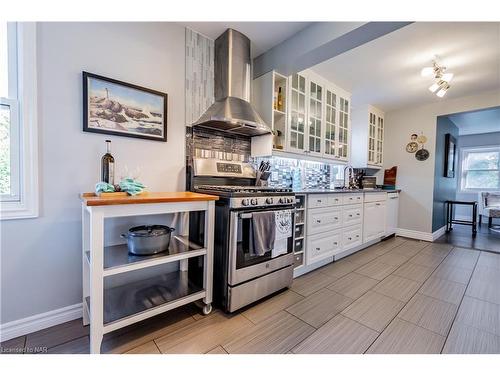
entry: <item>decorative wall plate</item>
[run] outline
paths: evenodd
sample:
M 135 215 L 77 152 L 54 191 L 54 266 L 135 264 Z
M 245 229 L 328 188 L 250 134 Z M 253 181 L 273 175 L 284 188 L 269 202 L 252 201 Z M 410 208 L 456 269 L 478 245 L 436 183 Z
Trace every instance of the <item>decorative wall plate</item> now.
M 419 161 L 424 161 L 428 159 L 430 155 L 429 151 L 423 148 L 419 150 L 415 153 L 415 158 Z
M 426 143 L 427 141 L 427 137 L 423 135 L 419 135 L 417 138 L 417 142 L 421 144 Z
M 415 153 L 418 149 L 418 143 L 413 141 L 414 142 L 409 142 L 406 146 L 406 151 L 409 153 Z

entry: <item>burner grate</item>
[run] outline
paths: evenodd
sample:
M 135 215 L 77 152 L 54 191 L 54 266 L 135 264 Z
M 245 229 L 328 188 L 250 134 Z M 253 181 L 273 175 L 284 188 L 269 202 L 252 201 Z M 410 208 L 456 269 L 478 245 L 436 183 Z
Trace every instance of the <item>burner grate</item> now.
M 198 189 L 205 190 L 219 191 L 224 192 L 232 192 L 241 193 L 248 192 L 252 193 L 267 192 L 289 192 L 293 191 L 289 188 L 272 187 L 258 186 L 243 186 L 221 185 L 199 185 L 195 187 Z

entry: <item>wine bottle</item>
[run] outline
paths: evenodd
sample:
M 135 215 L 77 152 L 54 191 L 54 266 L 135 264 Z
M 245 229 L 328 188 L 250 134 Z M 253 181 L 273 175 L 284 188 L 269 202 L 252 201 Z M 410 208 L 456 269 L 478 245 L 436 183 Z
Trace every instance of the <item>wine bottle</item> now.
M 106 140 L 106 154 L 102 157 L 101 162 L 101 176 L 102 181 L 106 182 L 113 185 L 114 183 L 114 159 L 112 155 L 111 154 L 111 142 L 110 140 Z
M 277 99 L 277 108 L 279 111 L 283 111 L 282 91 L 282 89 L 283 88 L 279 87 Z

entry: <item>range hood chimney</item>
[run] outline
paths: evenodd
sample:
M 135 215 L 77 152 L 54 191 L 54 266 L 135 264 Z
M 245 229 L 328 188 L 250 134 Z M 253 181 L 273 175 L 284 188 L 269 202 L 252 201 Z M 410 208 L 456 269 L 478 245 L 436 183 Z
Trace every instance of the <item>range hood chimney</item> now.
M 250 82 L 251 76 L 250 53 L 250 41 L 244 34 L 232 29 L 228 29 L 215 40 L 214 88 L 215 101 L 199 119 L 192 126 L 213 129 L 233 134 L 253 136 L 271 133 L 270 129 L 250 103 Z

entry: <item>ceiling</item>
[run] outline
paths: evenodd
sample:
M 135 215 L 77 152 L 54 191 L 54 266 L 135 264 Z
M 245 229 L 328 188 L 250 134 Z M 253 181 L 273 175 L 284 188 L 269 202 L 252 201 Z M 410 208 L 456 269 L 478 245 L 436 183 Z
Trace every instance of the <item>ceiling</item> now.
M 232 28 L 246 35 L 251 41 L 251 52 L 252 58 L 256 57 L 265 52 L 271 48 L 287 39 L 310 24 L 309 22 L 190 22 L 182 24 L 185 26 L 212 39 L 216 39 L 220 35 L 228 28 Z
M 435 102 L 445 99 L 469 95 L 488 90 L 500 89 L 500 23 L 458 22 L 417 22 L 326 61 L 313 67 L 316 72 L 353 94 L 353 106 L 364 104 L 372 104 L 386 111 L 392 110 L 410 105 L 418 105 Z M 438 55 L 442 64 L 455 74 L 450 89 L 443 99 L 438 98 L 428 90 L 433 78 L 424 78 L 419 75 L 423 67 L 428 66 L 435 55 Z
M 487 133 L 500 131 L 500 107 L 495 107 L 476 111 L 460 113 L 447 116 L 459 129 L 459 135 L 465 135 Z

